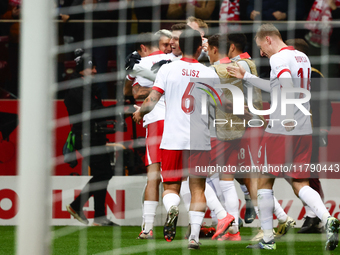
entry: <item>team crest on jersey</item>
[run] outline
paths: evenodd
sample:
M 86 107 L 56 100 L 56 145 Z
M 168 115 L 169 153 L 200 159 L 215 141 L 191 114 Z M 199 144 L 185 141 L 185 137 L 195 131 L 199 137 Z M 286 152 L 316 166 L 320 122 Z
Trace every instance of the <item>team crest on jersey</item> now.
M 277 66 L 276 69 L 277 70 L 284 69 L 282 68 L 287 68 L 287 65 L 279 65 L 281 66 Z

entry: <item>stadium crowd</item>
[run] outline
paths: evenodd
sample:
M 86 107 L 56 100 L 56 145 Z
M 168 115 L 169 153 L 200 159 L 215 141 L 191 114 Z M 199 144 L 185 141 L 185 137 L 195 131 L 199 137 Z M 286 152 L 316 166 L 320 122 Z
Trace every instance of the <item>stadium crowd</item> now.
M 295 38 L 287 38 L 289 33 L 282 33 L 271 23 L 261 24 L 253 39 L 251 34 L 242 34 L 242 24 L 224 21 L 259 20 L 305 20 L 309 21 L 330 20 L 340 1 L 297 1 L 293 15 L 288 11 L 291 7 L 289 1 L 263 1 L 259 7 L 257 1 L 197 1 L 185 3 L 170 0 L 168 4 L 154 7 L 145 0 L 143 6 L 135 2 L 135 6 L 128 9 L 126 19 L 148 20 L 151 13 L 160 20 L 159 32 L 153 33 L 153 23 L 139 23 L 138 27 L 128 26 L 128 32 L 139 34 L 135 43 L 128 46 L 132 53 L 127 56 L 125 68 L 127 73 L 123 91 L 124 96 L 145 100 L 141 105 L 135 105 L 134 121 L 146 127 L 146 142 L 145 165 L 147 169 L 147 183 L 143 197 L 143 226 L 138 239 L 153 239 L 154 220 L 158 203 L 160 181 L 165 189 L 162 195 L 167 215 L 164 226 L 164 239 L 170 243 L 175 237 L 181 196 L 189 216 L 188 237 L 188 249 L 200 249 L 199 237 L 208 233 L 214 241 L 241 241 L 241 237 L 238 201 L 234 180 L 240 183 L 247 205 L 245 223 L 251 223 L 258 215 L 262 228 L 252 240 L 258 242 L 246 247 L 252 249 L 276 249 L 275 240 L 282 237 L 296 224 L 294 219 L 285 213 L 272 192 L 275 178 L 284 176 L 291 185 L 294 192 L 306 206 L 307 218 L 299 233 L 327 233 L 326 250 L 334 250 L 338 244 L 339 220 L 331 216 L 324 205 L 321 185 L 317 176 L 311 176 L 305 165 L 311 164 L 312 150 L 320 146 L 321 137 L 325 138 L 330 127 L 331 106 L 327 106 L 327 116 L 326 121 L 311 117 L 309 111 L 317 112 L 318 107 L 304 98 L 320 81 L 322 74 L 311 66 L 308 55 L 314 54 L 323 46 L 339 45 L 338 34 L 333 36 L 331 26 L 323 27 L 307 25 Z M 72 23 L 71 20 L 116 20 L 120 17 L 117 10 L 96 10 L 101 3 L 114 3 L 114 1 L 85 0 L 65 1 L 58 2 L 58 7 L 75 6 L 83 8 L 84 12 L 80 14 L 58 13 L 62 23 L 59 32 L 59 43 L 85 47 L 86 39 L 92 39 L 96 42 L 118 36 L 118 23 L 93 22 L 91 38 L 87 38 L 86 23 Z M 0 60 L 0 69 L 6 69 L 8 60 L 10 76 L 0 82 L 4 97 L 17 97 L 19 36 L 18 21 L 1 27 L 1 39 L 9 45 L 4 48 L 8 57 Z M 74 67 L 81 77 L 107 73 L 109 60 L 117 60 L 117 46 L 108 46 L 91 47 L 91 54 L 95 60 L 91 66 L 79 69 L 77 60 Z M 266 119 L 258 112 L 263 110 L 261 90 L 270 93 L 272 105 L 276 100 L 276 95 L 285 94 L 289 100 L 299 100 L 295 105 L 288 105 L 286 114 L 281 115 L 281 101 L 277 102 L 278 107 L 270 115 L 270 119 Z M 277 172 L 271 171 L 240 174 L 240 166 L 271 165 L 285 165 L 293 164 L 299 171 Z M 254 39 L 261 56 L 269 59 L 270 72 L 261 76 L 252 58 L 250 43 Z M 80 195 L 67 210 L 82 223 L 89 224 L 81 208 L 91 193 L 85 186 L 82 201 Z M 18 19 L 20 15 L 20 0 L 7 0 L 3 3 L 7 11 L 2 11 L 2 19 Z M 110 84 L 104 82 L 97 84 L 95 100 L 110 98 Z M 59 55 L 59 80 L 68 79 L 65 66 L 66 59 L 73 59 L 72 53 Z M 197 170 L 196 166 L 219 166 L 236 166 L 236 172 L 229 169 L 219 173 Z M 201 225 L 207 208 L 212 212 L 213 226 L 207 230 Z M 219 33 L 210 33 L 208 24 L 202 20 L 219 20 Z M 99 217 L 105 218 L 96 225 L 109 225 L 103 211 L 103 195 L 100 193 L 101 208 Z M 242 111 L 235 110 L 238 101 L 233 97 L 239 91 L 245 100 L 241 101 Z M 167 22 L 166 20 L 185 19 L 188 13 L 194 14 L 181 23 Z M 273 212 L 280 222 L 275 232 L 273 226 Z M 110 174 L 105 173 L 105 188 L 98 191 L 105 193 Z M 232 84 L 236 88 L 220 87 L 219 83 Z M 293 88 L 303 89 L 298 96 L 291 92 Z M 273 119 L 280 121 L 282 125 L 274 125 Z M 216 124 L 216 120 L 226 120 L 221 124 Z M 312 147 L 312 134 L 316 137 Z M 202 104 L 208 106 L 204 113 L 203 109 Z M 264 75 L 271 80 L 263 80 Z
M 58 81 L 64 81 L 70 77 L 70 72 L 74 71 L 73 54 L 72 45 L 81 42 L 85 39 L 112 39 L 118 35 L 119 20 L 123 19 L 127 21 L 125 29 L 125 34 L 138 34 L 142 32 L 156 31 L 160 29 L 170 29 L 175 20 L 185 20 L 189 15 L 207 21 L 211 28 L 220 28 L 220 32 L 233 31 L 241 31 L 254 20 L 289 21 L 330 21 L 340 18 L 339 0 L 308 0 L 291 2 L 287 0 L 278 2 L 268 1 L 241 0 L 233 1 L 228 0 L 196 1 L 182 2 L 173 0 L 165 1 L 159 6 L 153 6 L 151 1 L 127 1 L 126 8 L 123 13 L 119 15 L 118 6 L 119 1 L 109 0 L 56 0 L 55 5 L 58 11 L 57 17 L 60 21 L 58 25 L 58 45 L 69 45 L 71 50 L 67 53 L 58 54 Z M 21 0 L 1 0 L 0 22 L 0 78 L 1 98 L 11 98 L 18 97 L 18 75 L 20 42 L 19 44 L 20 24 L 20 10 Z M 305 38 L 311 46 L 310 54 L 314 56 L 321 56 L 320 45 L 329 46 L 330 54 L 339 54 L 339 28 L 325 23 L 321 25 L 312 25 L 315 23 L 308 23 L 296 27 L 296 38 Z M 97 60 L 97 69 L 99 75 L 117 70 L 117 46 L 109 42 L 101 46 L 94 46 L 92 51 Z M 102 98 L 117 98 L 117 77 L 112 81 L 102 82 L 99 86 L 102 91 Z M 339 77 L 339 69 L 337 65 L 330 64 L 330 69 L 328 77 Z M 91 24 L 92 28 L 91 37 L 85 38 L 84 34 L 86 24 Z M 253 34 L 246 32 L 248 41 L 252 40 Z M 259 74 L 262 78 L 268 73 L 266 69 Z M 159 23 L 144 21 L 150 19 L 152 13 L 152 20 L 159 20 Z M 127 48 L 132 50 L 133 44 L 127 42 Z M 61 100 L 66 93 L 60 92 L 58 96 Z M 248 21 L 249 23 L 232 23 L 238 21 Z M 282 31 L 283 38 L 286 39 L 286 31 Z M 252 56 L 252 48 L 247 50 Z M 327 36 L 321 36 L 322 30 Z M 76 20 L 85 22 L 72 22 Z M 92 20 L 96 21 L 88 23 Z

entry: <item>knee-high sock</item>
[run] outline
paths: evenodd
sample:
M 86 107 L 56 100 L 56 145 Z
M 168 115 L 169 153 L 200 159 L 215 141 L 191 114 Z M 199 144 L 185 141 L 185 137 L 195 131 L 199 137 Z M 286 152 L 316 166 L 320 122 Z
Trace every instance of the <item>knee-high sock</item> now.
M 325 226 L 327 219 L 330 215 L 323 202 L 319 194 L 309 186 L 305 186 L 299 190 L 299 198 L 311 208 L 311 209 L 323 223 Z
M 306 213 L 305 215 L 308 217 L 312 218 L 316 218 L 317 216 L 309 206 L 305 204 L 304 206 Z
M 214 191 L 210 185 L 206 185 L 205 192 L 206 201 L 208 208 L 216 214 L 217 218 L 218 219 L 220 220 L 227 216 L 227 213 L 218 199 L 215 192 Z
M 248 190 L 245 184 L 240 184 L 240 187 L 243 193 L 244 193 L 245 199 L 250 199 L 250 195 Z
M 261 222 L 261 226 L 264 232 L 264 241 L 267 242 L 273 239 L 274 239 L 273 232 L 272 233 L 273 225 L 273 216 L 274 206 L 273 191 L 270 189 L 259 189 L 257 193 L 258 195 L 258 199 L 259 217 Z
M 167 212 L 169 211 L 170 207 L 174 205 L 178 206 L 180 202 L 180 198 L 177 194 L 173 193 L 170 193 L 166 194 L 163 198 L 163 203 Z
M 144 230 L 147 232 L 152 229 L 153 229 L 154 218 L 155 218 L 157 208 L 158 204 L 158 201 L 144 201 L 144 206 L 143 215 L 145 226 Z
M 184 203 L 185 207 L 187 211 L 188 213 L 189 211 L 191 200 L 191 195 L 190 191 L 189 184 L 188 180 L 184 181 L 182 181 L 180 192 L 180 194 Z
M 201 227 L 204 217 L 205 213 L 203 212 L 193 211 L 189 211 L 190 222 L 191 228 L 191 233 L 189 239 L 189 240 L 194 239 L 197 243 L 199 240 L 199 235 Z
M 235 220 L 235 221 L 230 229 L 230 231 L 234 234 L 238 232 L 238 221 L 239 215 L 238 208 L 239 204 L 238 197 L 236 191 L 235 184 L 234 186 L 234 181 L 220 181 L 220 185 L 225 201 L 225 207 L 227 212 L 234 216 Z
M 286 222 L 288 216 L 287 215 L 284 211 L 280 204 L 279 205 L 277 198 L 276 200 L 275 196 L 273 197 L 274 201 L 274 213 L 276 216 L 279 222 L 279 223 L 283 223 Z

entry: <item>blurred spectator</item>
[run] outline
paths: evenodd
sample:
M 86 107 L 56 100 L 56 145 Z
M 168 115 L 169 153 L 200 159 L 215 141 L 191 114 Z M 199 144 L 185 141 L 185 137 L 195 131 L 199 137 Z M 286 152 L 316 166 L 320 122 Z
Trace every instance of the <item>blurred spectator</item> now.
M 230 32 L 241 31 L 241 28 L 239 24 L 235 23 L 228 23 L 228 21 L 236 21 L 240 20 L 240 0 L 223 0 L 220 9 L 219 17 L 220 25 L 220 33 L 225 34 Z
M 66 43 L 79 42 L 83 42 L 86 38 L 85 30 L 87 26 L 92 25 L 92 34 L 93 44 L 92 53 L 97 63 L 97 70 L 98 74 L 102 74 L 107 72 L 108 66 L 108 60 L 109 46 L 95 46 L 99 41 L 98 39 L 102 39 L 111 37 L 117 34 L 117 23 L 94 22 L 92 23 L 66 23 L 64 28 Z M 61 17 L 64 22 L 71 20 L 108 20 L 112 18 L 117 19 L 117 17 L 111 17 L 112 14 L 106 10 L 102 11 L 98 8 L 101 3 L 108 3 L 110 0 L 74 0 L 72 5 L 79 6 L 79 13 L 67 15 L 61 13 Z M 106 82 L 101 82 L 98 86 L 101 92 L 102 99 L 108 99 L 108 91 Z
M 247 9 L 247 13 L 248 17 L 252 20 L 286 20 L 287 16 L 288 0 L 272 1 L 274 0 L 263 0 L 262 3 L 262 10 L 258 9 L 256 5 L 255 4 L 255 0 L 249 0 L 249 3 Z
M 19 48 L 20 22 L 14 22 L 12 23 L 8 23 L 3 26 L 4 31 L 2 32 L 6 35 L 9 35 L 9 44 L 8 48 L 9 52 L 9 58 L 8 63 L 9 61 L 10 74 L 11 78 L 10 79 L 10 83 L 7 89 L 11 93 L 16 96 L 18 96 L 18 77 L 19 71 L 18 73 L 19 64 L 18 66 L 19 60 Z M 20 12 L 21 0 L 8 0 L 8 6 L 7 10 L 2 16 L 1 14 L 1 19 L 16 20 L 20 19 Z
M 134 3 L 134 7 L 133 9 L 136 16 L 137 20 L 148 20 L 153 19 L 160 20 L 165 18 L 166 16 L 167 5 L 161 4 L 154 5 L 155 2 L 151 0 L 135 0 Z M 138 33 L 145 32 L 149 32 L 154 31 L 153 28 L 153 23 L 139 22 L 138 25 Z M 164 28 L 161 24 L 160 23 L 160 28 Z M 157 27 L 156 26 L 156 30 L 160 29 Z M 144 5 L 142 6 L 139 5 Z M 154 24 L 157 25 L 159 24 Z
M 2 15 L 7 11 L 8 7 L 8 0 L 0 0 L 0 15 Z
M 304 37 L 309 43 L 315 47 L 319 47 L 322 45 L 329 46 L 330 37 L 332 33 L 332 26 L 327 22 L 332 21 L 332 15 L 331 11 L 335 9 L 340 6 L 340 0 L 315 0 L 313 5 L 310 11 L 308 16 L 307 21 L 312 21 L 306 23 L 304 27 L 311 31 Z
M 184 19 L 189 15 L 193 15 L 197 18 L 205 20 L 213 19 L 212 14 L 215 8 L 216 3 L 215 0 L 207 1 L 202 1 L 190 0 L 186 3 L 180 0 L 170 0 L 170 1 L 167 13 L 167 18 L 172 19 Z

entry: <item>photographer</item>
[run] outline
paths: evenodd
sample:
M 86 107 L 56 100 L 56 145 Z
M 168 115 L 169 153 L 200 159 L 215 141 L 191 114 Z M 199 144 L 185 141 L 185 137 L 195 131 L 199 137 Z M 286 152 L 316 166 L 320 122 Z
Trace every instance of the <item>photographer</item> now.
M 79 151 L 84 157 L 83 168 L 90 166 L 90 175 L 93 176 L 85 186 L 78 197 L 69 205 L 66 206 L 69 213 L 82 223 L 87 225 L 89 222 L 83 211 L 83 206 L 93 194 L 94 200 L 94 208 L 95 212 L 93 226 L 113 226 L 115 224 L 106 218 L 105 209 L 105 201 L 108 183 L 113 174 L 110 163 L 110 158 L 105 148 L 106 142 L 106 134 L 102 132 L 98 132 L 97 127 L 99 123 L 106 120 L 106 118 L 98 118 L 96 115 L 105 108 L 102 103 L 99 91 L 93 81 L 93 76 L 97 73 L 95 65 L 90 55 L 86 54 L 82 49 L 75 50 L 77 67 L 76 68 L 76 79 L 70 84 L 70 88 L 65 97 L 64 103 L 66 105 L 72 127 L 72 136 L 74 136 L 74 149 Z M 90 112 L 90 118 L 83 119 L 86 112 Z M 89 154 L 84 150 L 89 148 Z

